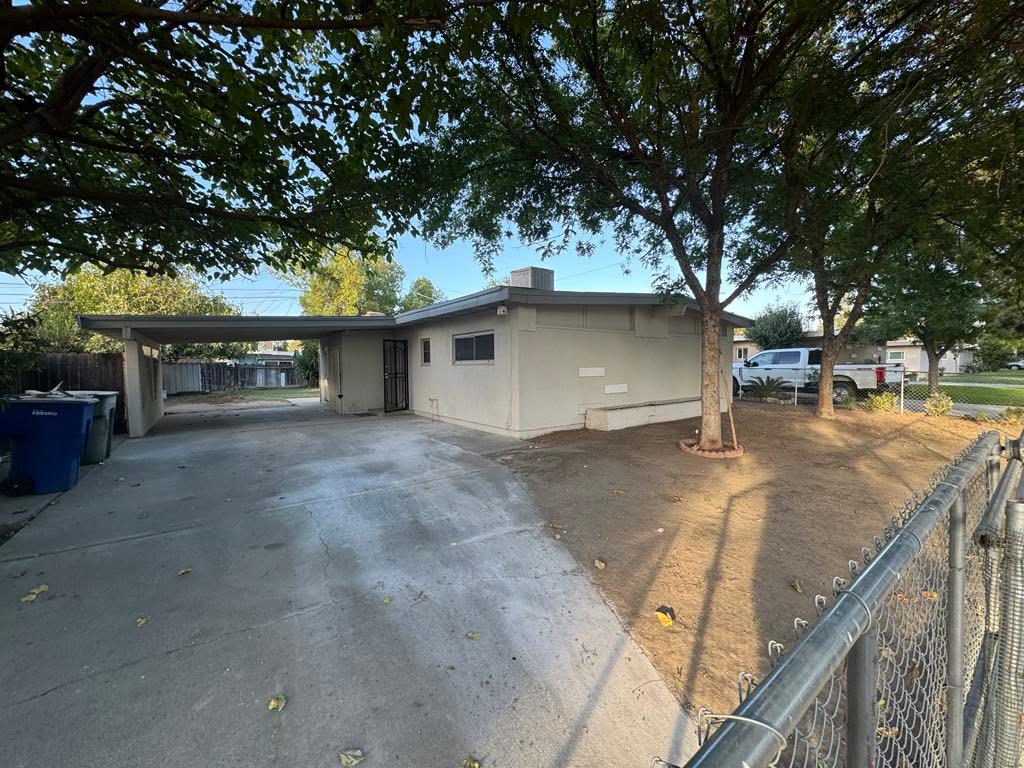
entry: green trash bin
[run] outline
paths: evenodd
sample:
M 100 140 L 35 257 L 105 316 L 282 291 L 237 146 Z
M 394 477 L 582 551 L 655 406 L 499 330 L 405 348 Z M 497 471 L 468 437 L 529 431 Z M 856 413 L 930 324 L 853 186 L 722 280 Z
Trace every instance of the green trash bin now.
M 87 465 L 102 462 L 111 455 L 114 421 L 114 412 L 118 395 L 117 391 L 74 390 L 67 393 L 74 397 L 85 397 L 96 398 L 92 423 L 86 441 L 86 445 L 82 458 L 82 463 Z

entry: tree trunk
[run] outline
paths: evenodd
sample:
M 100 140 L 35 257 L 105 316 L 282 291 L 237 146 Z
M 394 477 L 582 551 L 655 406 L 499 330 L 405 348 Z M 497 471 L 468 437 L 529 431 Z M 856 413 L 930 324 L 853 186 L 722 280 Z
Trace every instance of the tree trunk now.
M 834 418 L 834 405 L 833 401 L 834 389 L 833 385 L 834 369 L 838 355 L 838 345 L 835 338 L 823 338 L 821 353 L 821 361 L 819 373 L 818 394 L 815 415 L 824 418 Z
M 928 387 L 929 395 L 938 391 L 939 385 L 939 368 L 940 354 L 936 347 L 933 343 L 922 342 L 927 355 L 928 361 Z
M 702 365 L 701 388 L 701 421 L 699 443 L 701 449 L 716 450 L 722 448 L 721 389 L 722 344 L 721 339 L 721 308 L 705 306 L 702 309 Z

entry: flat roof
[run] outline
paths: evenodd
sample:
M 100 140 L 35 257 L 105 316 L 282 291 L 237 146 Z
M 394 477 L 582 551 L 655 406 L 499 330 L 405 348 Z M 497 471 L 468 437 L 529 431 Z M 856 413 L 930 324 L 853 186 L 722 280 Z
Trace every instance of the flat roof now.
M 287 340 L 321 338 L 340 331 L 394 328 L 394 318 L 385 316 L 223 316 L 189 315 L 168 316 L 152 315 L 79 315 L 77 319 L 81 328 L 116 338 L 122 338 L 126 329 L 131 329 L 160 344 L 207 343 L 234 341 Z
M 363 330 L 382 330 L 413 325 L 431 320 L 470 313 L 501 304 L 653 306 L 665 304 L 681 305 L 699 312 L 697 303 L 689 297 L 667 298 L 659 294 L 637 293 L 559 291 L 507 286 L 500 286 L 391 316 L 375 315 L 351 316 L 226 316 L 190 315 L 167 316 L 155 315 L 78 315 L 77 320 L 81 328 L 120 339 L 129 328 L 160 344 L 299 339 L 321 338 L 340 331 Z M 743 316 L 722 312 L 722 319 L 741 328 L 752 322 Z

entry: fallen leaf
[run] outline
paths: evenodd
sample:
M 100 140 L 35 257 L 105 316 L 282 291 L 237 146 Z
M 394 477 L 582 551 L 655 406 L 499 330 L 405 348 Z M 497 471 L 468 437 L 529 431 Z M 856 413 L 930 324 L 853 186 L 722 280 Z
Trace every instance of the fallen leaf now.
M 683 502 L 684 498 L 680 496 L 676 495 L 671 495 L 671 500 L 675 502 Z
M 666 530 L 663 528 L 658 528 L 657 531 L 658 533 L 662 533 Z
M 556 540 L 560 540 L 561 539 L 561 535 L 560 533 L 556 533 L 555 532 L 554 537 Z
M 184 576 L 188 575 L 194 570 L 190 567 L 186 567 L 179 570 L 178 573 L 179 576 Z
M 481 768 L 481 762 L 471 755 L 468 755 L 463 761 L 460 768 Z
M 930 600 L 936 600 L 939 598 L 939 594 L 937 591 L 929 590 L 922 590 L 920 594 L 924 598 Z
M 269 699 L 267 706 L 269 711 L 282 711 L 286 703 L 286 698 L 283 694 L 279 694 Z
M 358 765 L 366 757 L 360 748 L 345 750 L 339 754 L 339 757 L 341 765 L 346 767 Z
M 136 626 L 139 628 L 143 627 L 148 621 L 148 617 L 138 617 L 135 622 Z
M 798 579 L 794 579 L 788 584 L 794 591 L 798 593 L 802 593 L 802 587 Z
M 598 558 L 594 560 L 594 566 L 599 570 L 603 571 L 606 567 L 606 562 Z
M 611 492 L 615 494 L 625 494 L 625 491 L 621 489 L 612 489 Z
M 480 631 L 468 631 L 464 634 L 466 639 L 474 640 L 478 640 L 480 637 Z
M 673 608 L 661 604 L 655 611 L 657 617 L 661 624 L 666 627 L 671 626 L 676 621 L 676 616 Z
M 34 602 L 39 595 L 49 590 L 47 584 L 41 584 L 31 589 L 26 595 L 25 595 L 20 598 L 20 602 L 25 603 Z
M 386 605 L 390 605 L 393 600 L 393 595 L 388 595 L 383 598 L 383 604 Z

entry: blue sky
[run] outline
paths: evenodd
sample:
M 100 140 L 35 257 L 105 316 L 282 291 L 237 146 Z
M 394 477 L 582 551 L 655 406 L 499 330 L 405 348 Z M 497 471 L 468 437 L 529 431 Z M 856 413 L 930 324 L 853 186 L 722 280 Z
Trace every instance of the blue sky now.
M 599 246 L 590 258 L 581 258 L 570 252 L 541 262 L 533 247 L 510 243 L 495 263 L 496 276 L 501 277 L 517 267 L 536 265 L 554 269 L 555 287 L 560 290 L 645 292 L 651 290 L 652 273 L 640 263 L 628 263 L 629 274 L 624 274 L 622 257 L 609 245 Z M 396 258 L 406 271 L 408 284 L 417 277 L 426 276 L 450 298 L 482 290 L 486 281 L 468 243 L 458 243 L 443 251 L 417 238 L 405 237 L 399 241 Z M 270 274 L 262 274 L 257 277 L 236 279 L 211 285 L 212 289 L 223 291 L 228 298 L 241 306 L 246 314 L 301 314 L 298 299 L 299 291 Z M 804 285 L 794 283 L 759 289 L 733 303 L 728 310 L 745 315 L 755 315 L 766 306 L 780 301 L 797 303 L 806 312 L 809 296 Z M 32 291 L 18 278 L 0 273 L 0 308 L 20 308 Z

